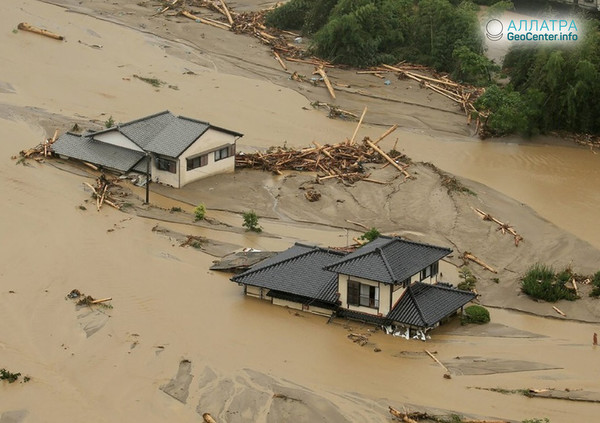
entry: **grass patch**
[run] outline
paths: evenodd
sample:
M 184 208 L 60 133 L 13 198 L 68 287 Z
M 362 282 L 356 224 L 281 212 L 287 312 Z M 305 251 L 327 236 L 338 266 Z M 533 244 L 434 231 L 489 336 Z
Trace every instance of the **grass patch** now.
M 156 78 L 152 78 L 140 76 L 135 74 L 132 76 L 157 88 L 159 88 L 163 85 L 166 84 L 165 82 Z
M 170 211 L 173 212 L 181 212 L 183 211 L 181 207 L 172 207 Z
M 574 275 L 569 267 L 557 274 L 552 267 L 542 264 L 534 264 L 527 272 L 522 279 L 521 287 L 523 292 L 534 299 L 539 299 L 550 302 L 555 302 L 562 299 L 572 301 L 578 298 L 576 294 L 567 289 L 564 284 Z
M 13 373 L 9 371 L 4 368 L 0 369 L 0 380 L 5 380 L 9 382 L 9 383 L 13 383 L 18 380 L 18 379 L 21 375 L 21 373 Z M 27 378 L 28 382 L 29 378 Z

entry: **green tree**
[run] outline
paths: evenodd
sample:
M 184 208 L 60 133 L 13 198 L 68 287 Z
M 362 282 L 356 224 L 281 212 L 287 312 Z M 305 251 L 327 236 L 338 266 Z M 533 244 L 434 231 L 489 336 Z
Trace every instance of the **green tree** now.
M 247 230 L 259 233 L 260 232 L 262 232 L 262 228 L 259 226 L 258 221 L 259 223 L 259 218 L 257 214 L 253 211 L 248 211 L 243 213 L 243 218 L 244 222 L 242 226 L 247 228 Z
M 204 204 L 200 203 L 194 210 L 195 221 L 203 220 L 205 216 L 206 212 L 206 208 Z
M 374 240 L 380 236 L 381 234 L 378 229 L 373 227 L 362 235 L 360 239 L 369 241 L 370 242 Z

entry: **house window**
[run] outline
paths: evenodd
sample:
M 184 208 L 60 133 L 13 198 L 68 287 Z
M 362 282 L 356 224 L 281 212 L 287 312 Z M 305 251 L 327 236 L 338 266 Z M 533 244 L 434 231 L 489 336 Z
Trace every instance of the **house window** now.
M 410 284 L 410 277 L 400 283 L 396 284 L 393 285 L 393 290 L 394 292 L 402 288 L 405 288 L 409 286 Z
M 377 309 L 379 306 L 379 287 L 360 283 L 349 279 L 348 284 L 348 293 L 347 300 L 349 305 L 363 306 Z
M 235 145 L 228 145 L 230 146 L 223 147 L 219 149 L 214 152 L 214 158 L 215 162 L 226 158 L 235 155 Z
M 429 266 L 428 266 L 420 272 L 420 279 L 421 281 L 427 278 L 429 278 L 438 273 L 439 266 L 438 262 L 436 262 Z
M 157 156 L 156 163 L 158 170 L 167 171 L 171 173 L 176 173 L 176 163 L 174 160 L 158 157 Z
M 187 171 L 189 171 L 200 167 L 205 166 L 208 164 L 208 153 L 203 155 L 187 159 Z

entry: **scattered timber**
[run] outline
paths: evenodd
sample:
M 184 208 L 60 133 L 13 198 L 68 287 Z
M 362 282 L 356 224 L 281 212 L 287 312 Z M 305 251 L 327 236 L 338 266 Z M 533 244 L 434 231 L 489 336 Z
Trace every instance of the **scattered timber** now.
M 564 317 L 568 316 L 562 311 L 555 306 L 552 306 L 553 309 L 559 314 Z
M 478 208 L 474 208 L 475 212 L 483 218 L 481 219 L 488 221 L 492 221 L 498 225 L 497 231 L 500 231 L 504 234 L 508 232 L 514 237 L 514 243 L 518 248 L 519 243 L 524 240 L 522 236 L 516 232 L 512 226 L 507 223 L 502 222 L 488 213 L 485 212 Z
M 442 416 L 429 414 L 425 412 L 409 412 L 405 410 L 402 412 L 391 406 L 388 406 L 390 414 L 395 418 L 406 423 L 417 423 L 422 420 L 444 423 L 451 421 L 459 423 L 509 423 L 504 420 L 477 420 L 460 418 L 456 420 L 455 415 L 449 416 Z
M 58 129 L 56 129 L 53 137 L 44 139 L 41 143 L 34 147 L 20 152 L 20 156 L 24 159 L 33 159 L 37 161 L 43 161 L 44 158 L 49 156 L 52 154 L 52 150 L 51 145 L 56 141 L 58 134 Z
M 22 30 L 34 33 L 48 37 L 57 40 L 64 40 L 64 37 L 55 33 L 42 29 L 36 27 L 25 22 L 20 22 L 22 23 L 19 23 L 17 29 Z
M 362 123 L 364 118 L 367 111 L 367 107 L 365 105 L 365 107 L 360 118 L 358 123 L 352 136 L 352 137 L 349 142 L 350 145 L 354 144 L 355 139 L 358 132 Z
M 240 153 L 236 155 L 236 168 L 252 168 L 270 171 L 276 174 L 281 174 L 285 170 L 317 172 L 317 182 L 336 178 L 344 182 L 351 183 L 367 179 L 371 182 L 382 183 L 386 182 L 369 179 L 370 174 L 365 171 L 363 164 L 374 163 L 380 164 L 386 161 L 393 162 L 394 166 L 407 178 L 412 178 L 405 169 L 408 165 L 401 166 L 397 162 L 403 161 L 410 162 L 407 156 L 397 152 L 387 154 L 365 137 L 362 143 L 357 143 L 350 145 L 346 142 L 330 145 L 322 145 L 313 141 L 314 147 L 297 150 L 278 147 L 270 149 L 266 152 L 248 153 Z
M 324 66 L 318 66 L 313 73 L 314 74 L 319 74 L 322 78 L 329 92 L 329 93 L 333 99 L 337 99 L 332 85 L 323 67 Z M 364 118 L 364 113 L 363 116 Z

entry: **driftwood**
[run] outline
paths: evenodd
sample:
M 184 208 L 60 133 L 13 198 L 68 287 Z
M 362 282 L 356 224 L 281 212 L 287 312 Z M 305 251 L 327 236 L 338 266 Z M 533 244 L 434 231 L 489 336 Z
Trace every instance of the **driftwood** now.
M 231 27 L 225 23 L 214 21 L 210 19 L 204 18 L 194 15 L 189 12 L 185 10 L 183 10 L 179 13 L 184 16 L 195 21 L 199 22 L 221 29 L 229 30 Z
M 286 71 L 288 70 L 287 67 L 281 58 L 278 52 L 274 50 L 273 53 L 276 59 L 282 68 Z
M 552 307 L 556 312 L 564 317 L 566 317 L 566 314 L 555 306 L 552 306 Z
M 121 207 L 114 199 L 110 198 L 110 188 L 116 185 L 114 181 L 109 181 L 103 174 L 97 179 L 95 187 L 87 182 L 82 183 L 89 187 L 92 191 L 92 197 L 96 199 L 97 212 L 101 210 L 102 205 L 106 203 L 115 208 L 120 210 Z
M 444 375 L 444 378 L 449 379 L 451 379 L 451 374 L 448 368 L 435 357 L 432 353 L 427 350 L 424 350 L 433 360 L 443 368 L 446 372 Z
M 405 179 L 409 179 L 413 177 L 412 176 L 392 158 L 380 149 L 380 148 L 367 138 L 366 137 L 365 142 L 378 153 L 401 172 L 405 177 Z
M 353 221 L 346 219 L 346 222 L 359 226 L 368 231 L 368 230 L 372 229 L 367 226 L 361 223 Z
M 108 298 L 99 299 L 90 301 L 90 304 L 97 304 L 107 302 L 112 300 L 112 297 L 108 297 Z
M 58 40 L 64 40 L 64 37 L 62 36 L 46 30 L 38 28 L 29 24 L 25 22 L 23 22 L 18 24 L 18 29 L 34 33 Z
M 210 413 L 204 413 L 202 416 L 205 423 L 216 423 L 216 419 L 215 421 L 213 417 L 212 417 Z
M 482 209 L 475 208 L 474 211 L 481 216 L 483 220 L 492 221 L 498 225 L 497 230 L 501 231 L 504 235 L 507 232 L 513 235 L 515 244 L 518 248 L 519 242 L 523 241 L 523 237 L 514 230 L 514 228 L 507 223 L 504 223 L 487 213 L 481 210 Z
M 332 85 L 323 67 L 324 66 L 318 66 L 313 73 L 314 74 L 318 74 L 322 77 L 325 84 L 329 92 L 329 93 L 333 99 L 337 99 Z
M 433 421 L 441 423 L 450 421 L 447 416 L 439 416 L 431 415 L 427 413 L 423 412 L 407 412 L 406 410 L 403 412 L 400 411 L 391 406 L 388 406 L 389 412 L 392 416 L 404 422 L 409 423 L 417 423 L 421 420 Z M 464 423 L 509 423 L 504 420 L 481 420 L 465 419 L 461 419 L 457 422 Z
M 398 128 L 398 127 L 397 123 L 390 128 L 376 140 L 372 142 L 376 145 L 385 138 L 393 132 Z
M 487 270 L 488 270 L 493 273 L 497 273 L 497 270 L 496 270 L 484 262 L 480 259 L 473 255 L 469 252 L 464 252 L 462 256 L 463 260 L 464 261 L 469 260 L 474 262 L 478 264 Z

